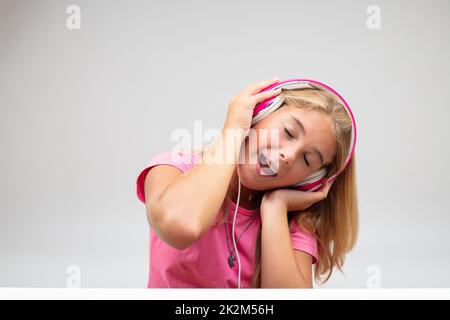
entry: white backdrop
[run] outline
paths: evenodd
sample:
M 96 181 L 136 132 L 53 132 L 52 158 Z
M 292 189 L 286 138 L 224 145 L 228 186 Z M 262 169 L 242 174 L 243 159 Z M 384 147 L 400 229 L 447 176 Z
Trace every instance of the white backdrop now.
M 385 288 L 450 287 L 450 211 L 447 205 L 448 188 L 450 72 L 450 1 L 421 1 L 205 1 L 49 1 L 0 0 L 0 286 L 35 287 L 67 287 L 76 275 L 80 287 L 145 287 L 147 283 L 149 238 L 144 206 L 136 197 L 136 177 L 151 157 L 172 147 L 171 133 L 178 128 L 193 130 L 194 121 L 201 121 L 204 129 L 221 129 L 230 97 L 251 83 L 278 76 L 282 79 L 302 77 L 319 80 L 338 90 L 352 107 L 358 126 L 356 154 L 361 221 L 357 247 L 347 257 L 343 275 L 336 269 L 324 288 L 364 288 L 374 286 Z M 80 29 L 73 18 L 76 11 L 66 11 L 71 4 L 80 9 Z

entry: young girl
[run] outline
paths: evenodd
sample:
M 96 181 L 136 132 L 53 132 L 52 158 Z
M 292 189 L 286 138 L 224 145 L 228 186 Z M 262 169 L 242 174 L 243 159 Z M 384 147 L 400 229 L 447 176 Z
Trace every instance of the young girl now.
M 150 225 L 150 264 L 148 288 L 170 287 L 175 288 L 192 287 L 215 288 L 312 288 L 313 269 L 316 282 L 328 273 L 322 284 L 328 280 L 335 265 L 342 272 L 345 254 L 354 248 L 358 233 L 358 211 L 354 157 L 344 166 L 352 144 L 352 120 L 340 101 L 333 93 L 314 88 L 262 90 L 277 83 L 278 78 L 251 85 L 232 98 L 221 134 L 207 150 L 188 152 L 164 152 L 153 158 L 139 175 L 137 181 L 137 196 L 146 206 L 147 218 Z M 338 173 L 332 184 L 325 178 L 321 190 L 313 192 L 301 191 L 290 187 L 304 180 L 319 169 L 327 169 L 326 178 Z M 252 126 L 253 113 L 256 105 L 278 95 L 284 104 Z M 279 134 L 277 142 L 261 138 L 263 130 L 276 130 Z M 250 137 L 257 137 L 257 150 L 250 150 Z M 250 135 L 250 129 L 254 130 L 255 136 Z M 248 160 L 257 157 L 256 163 Z M 237 212 L 233 227 L 233 215 Z

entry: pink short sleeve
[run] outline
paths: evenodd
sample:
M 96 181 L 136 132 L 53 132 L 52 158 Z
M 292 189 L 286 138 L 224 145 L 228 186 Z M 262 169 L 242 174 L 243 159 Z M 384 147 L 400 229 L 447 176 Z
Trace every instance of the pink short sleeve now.
M 145 179 L 148 172 L 156 165 L 165 164 L 173 166 L 179 169 L 184 173 L 191 169 L 195 164 L 198 156 L 196 155 L 186 153 L 167 151 L 159 154 L 151 159 L 147 164 L 145 168 L 139 174 L 136 182 L 137 192 L 137 196 L 139 200 L 145 204 L 145 194 L 144 189 Z
M 317 251 L 317 239 L 312 235 L 311 235 L 299 227 L 296 219 L 292 223 L 290 228 L 291 238 L 292 245 L 295 250 L 300 250 L 309 253 L 313 258 L 312 264 L 317 263 L 318 256 Z

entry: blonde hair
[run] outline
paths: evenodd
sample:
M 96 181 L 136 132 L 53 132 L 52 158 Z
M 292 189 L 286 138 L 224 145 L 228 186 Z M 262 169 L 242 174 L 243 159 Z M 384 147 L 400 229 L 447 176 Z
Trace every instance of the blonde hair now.
M 295 218 L 302 229 L 316 238 L 318 243 L 318 257 L 314 272 L 314 278 L 316 283 L 324 284 L 330 277 L 335 266 L 344 274 L 342 268 L 345 261 L 345 254 L 353 249 L 357 240 L 359 228 L 359 215 L 356 180 L 355 153 L 344 171 L 339 174 L 335 180 L 325 199 L 314 204 L 304 211 L 290 212 L 288 216 L 289 227 Z M 327 166 L 327 178 L 338 171 L 343 165 L 346 159 L 351 140 L 352 121 L 341 103 L 333 94 L 316 89 L 303 88 L 299 89 L 283 90 L 279 95 L 285 100 L 282 106 L 289 105 L 308 110 L 315 110 L 331 118 L 334 125 L 337 151 L 332 163 Z M 260 226 L 255 253 L 255 265 L 252 280 L 252 286 L 256 288 L 261 287 L 261 228 Z M 231 210 L 227 210 L 226 200 L 222 205 L 226 212 L 224 217 L 218 224 L 226 222 Z M 203 154 L 204 150 L 197 150 L 196 153 Z

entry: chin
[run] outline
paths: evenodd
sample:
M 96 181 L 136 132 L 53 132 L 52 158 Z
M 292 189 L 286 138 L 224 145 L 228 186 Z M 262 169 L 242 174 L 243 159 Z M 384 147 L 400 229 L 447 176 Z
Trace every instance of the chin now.
M 237 167 L 237 172 L 240 179 L 242 185 L 243 185 L 247 188 L 253 190 L 263 191 L 272 189 L 272 187 L 267 183 L 263 183 L 259 180 L 262 178 L 258 176 L 255 171 L 256 171 L 255 166 L 254 164 L 238 164 Z

